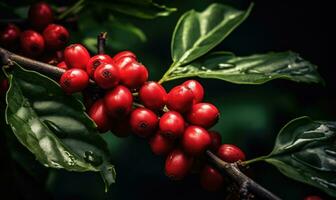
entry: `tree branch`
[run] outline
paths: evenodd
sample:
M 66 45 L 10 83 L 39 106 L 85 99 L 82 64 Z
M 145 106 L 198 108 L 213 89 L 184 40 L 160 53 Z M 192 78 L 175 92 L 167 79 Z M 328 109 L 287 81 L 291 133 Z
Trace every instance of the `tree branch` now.
M 107 32 L 101 32 L 97 37 L 97 46 L 98 54 L 104 54 L 105 52 L 105 46 L 106 42 Z
M 281 200 L 281 199 L 248 177 L 239 170 L 237 163 L 228 163 L 222 160 L 210 151 L 208 150 L 207 149 L 206 154 L 212 164 L 223 173 L 227 175 L 237 183 L 241 189 L 240 191 L 240 195 L 246 197 L 247 193 L 248 192 L 252 193 L 258 197 L 257 199 L 277 200 Z

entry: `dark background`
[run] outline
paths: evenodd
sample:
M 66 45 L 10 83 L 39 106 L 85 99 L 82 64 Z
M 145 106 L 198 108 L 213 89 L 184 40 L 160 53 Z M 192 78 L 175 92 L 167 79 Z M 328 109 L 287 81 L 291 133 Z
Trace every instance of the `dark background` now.
M 305 84 L 282 80 L 277 80 L 261 85 L 237 85 L 217 80 L 198 80 L 206 87 L 206 101 L 210 101 L 220 108 L 221 114 L 221 119 L 214 129 L 221 132 L 224 143 L 232 143 L 237 145 L 245 151 L 249 159 L 269 153 L 272 149 L 276 135 L 282 126 L 296 117 L 307 115 L 314 119 L 335 120 L 335 105 L 336 100 L 335 89 L 335 66 L 331 49 L 332 41 L 331 30 L 335 24 L 335 19 L 332 19 L 332 1 L 295 1 L 291 0 L 273 1 L 255 1 L 255 6 L 249 18 L 215 49 L 235 52 L 236 55 L 247 55 L 272 51 L 281 51 L 292 50 L 318 66 L 320 73 L 327 85 Z M 163 174 L 164 158 L 155 157 L 151 152 L 146 142 L 134 137 L 119 139 L 110 134 L 105 134 L 104 138 L 108 141 L 113 157 L 117 172 L 117 183 L 111 186 L 110 191 L 105 195 L 99 175 L 91 173 L 71 173 L 61 170 L 51 170 L 49 176 L 45 176 L 46 184 L 38 180 L 33 179 L 16 164 L 12 162 L 6 169 L 0 171 L 0 182 L 4 193 L 13 196 L 9 199 L 44 199 L 48 197 L 54 199 L 187 199 L 223 199 L 227 194 L 224 190 L 216 193 L 209 193 L 202 190 L 198 183 L 198 175 L 192 175 L 184 180 L 177 182 L 171 181 Z M 147 36 L 147 43 L 139 43 L 125 44 L 127 48 L 137 53 L 140 60 L 151 69 L 151 80 L 158 80 L 170 64 L 170 45 L 171 35 L 177 20 L 184 11 L 191 9 L 202 10 L 213 1 L 186 0 L 182 1 L 165 0 L 159 2 L 180 9 L 170 16 L 153 20 L 141 20 L 130 18 L 132 22 L 143 29 Z M 275 167 L 262 163 L 252 165 L 249 173 L 254 179 L 267 188 L 284 199 L 301 199 L 310 194 L 317 194 L 327 199 L 331 198 L 314 188 L 287 178 L 278 172 Z M 222 1 L 244 10 L 250 1 L 238 0 Z M 165 84 L 167 90 L 183 80 Z M 1 158 L 6 155 L 2 151 Z M 108 42 L 115 42 L 111 38 Z

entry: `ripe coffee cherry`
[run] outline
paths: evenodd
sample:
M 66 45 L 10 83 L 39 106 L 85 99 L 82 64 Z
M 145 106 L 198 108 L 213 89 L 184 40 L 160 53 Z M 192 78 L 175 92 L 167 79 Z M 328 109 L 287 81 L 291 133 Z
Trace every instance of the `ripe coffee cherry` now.
M 194 95 L 194 103 L 198 103 L 203 101 L 204 95 L 204 91 L 203 87 L 198 81 L 194 80 L 189 80 L 185 82 L 181 85 L 183 85 L 191 89 Z
M 105 98 L 104 96 L 104 101 L 107 111 L 108 115 L 113 116 L 111 117 L 119 118 L 127 116 L 130 112 L 132 108 L 133 98 L 132 94 L 129 89 L 123 86 L 119 85 L 112 90 L 106 93 Z
M 167 105 L 170 110 L 173 110 L 178 112 L 183 113 L 189 110 L 191 107 L 193 103 L 194 96 L 192 92 L 188 87 L 181 85 L 175 87 L 168 93 L 167 98 Z
M 104 89 L 109 89 L 114 87 L 118 84 L 119 80 L 119 72 L 118 68 L 111 63 L 112 64 L 108 64 L 104 63 L 101 65 L 95 70 L 94 75 L 94 80 L 96 81 L 97 85 Z
M 159 131 L 149 140 L 149 142 L 150 146 L 153 153 L 157 155 L 165 155 L 167 154 L 173 149 L 174 145 L 174 141 L 161 135 Z
M 185 126 L 185 122 L 182 116 L 182 115 L 177 112 L 173 111 L 168 111 L 160 118 L 159 125 L 162 136 L 163 135 L 170 138 L 176 138 L 182 135 L 184 131 Z
M 218 132 L 214 131 L 208 131 L 210 135 L 211 139 L 211 143 L 210 148 L 213 152 L 217 152 L 218 148 L 221 146 L 221 142 L 222 138 L 220 134 Z
M 0 44 L 6 47 L 10 47 L 12 46 L 19 40 L 21 31 L 20 30 L 16 25 L 12 24 L 8 24 L 5 28 L 0 34 Z
M 132 130 L 132 132 L 141 137 L 146 137 L 151 135 L 156 131 L 158 124 L 158 117 L 155 113 L 148 109 L 144 108 L 138 108 L 134 110 L 133 110 L 130 117 L 130 123 Z
M 86 66 L 90 58 L 90 55 L 86 48 L 83 45 L 79 44 L 73 44 L 65 48 L 64 53 L 64 58 L 66 63 L 69 68 L 77 68 L 81 69 L 86 70 Z
M 139 63 L 135 62 L 130 62 L 130 63 L 120 70 L 120 75 L 121 83 L 126 86 L 132 89 L 136 89 L 139 88 L 147 81 L 148 77 L 148 72 L 145 66 Z
M 200 181 L 201 185 L 205 190 L 210 191 L 215 191 L 219 189 L 220 189 L 223 184 L 224 180 L 222 175 L 216 170 L 212 167 L 208 165 L 205 165 L 200 174 Z
M 70 94 L 81 91 L 85 88 L 86 88 L 89 82 L 89 78 L 85 70 L 78 69 L 74 68 L 76 69 L 71 69 L 66 71 L 61 77 L 60 82 L 60 84 L 65 93 Z
M 103 132 L 107 132 L 110 128 L 110 124 L 109 119 L 107 115 L 106 110 L 103 99 L 99 99 L 92 105 L 89 111 L 89 115 L 91 119 L 95 122 L 99 131 L 103 133 Z
M 303 199 L 305 200 L 322 200 L 322 198 L 318 196 L 314 195 L 310 195 L 312 196 L 308 196 Z
M 114 57 L 113 59 L 115 63 L 115 64 L 119 69 L 120 71 L 125 68 L 125 66 L 129 64 L 130 63 L 135 63 L 137 62 L 135 58 L 131 57 L 123 57 L 117 60 L 114 60 Z
M 209 147 L 211 143 L 211 139 L 209 134 L 204 128 L 197 126 L 189 126 L 185 131 L 182 138 L 182 145 L 185 151 L 186 152 L 192 155 L 198 155 L 202 153 Z
M 220 146 L 217 152 L 218 157 L 219 157 L 223 160 L 227 162 L 232 163 L 240 160 L 244 161 L 245 159 L 245 155 L 243 151 L 241 149 L 234 145 L 228 144 L 224 144 Z
M 42 30 L 49 24 L 53 22 L 53 13 L 51 8 L 48 4 L 43 2 L 39 2 L 31 6 L 28 12 L 28 18 L 31 24 L 34 28 L 38 30 Z
M 165 163 L 165 174 L 170 178 L 174 180 L 180 180 L 186 176 L 191 168 L 193 162 L 193 158 L 188 155 L 187 155 L 180 149 L 176 149 L 172 151 L 168 156 Z
M 144 106 L 152 110 L 159 110 L 163 108 L 166 102 L 167 95 L 166 91 L 159 83 L 155 82 L 147 82 L 140 88 L 139 93 L 139 97 Z
M 67 70 L 68 68 L 65 62 L 64 61 L 60 62 L 58 65 L 57 63 L 57 67 L 63 69 Z
M 43 52 L 45 45 L 43 37 L 38 33 L 34 31 L 30 30 L 27 30 L 22 33 L 20 37 L 21 47 L 25 55 L 32 57 L 35 57 L 41 55 L 42 51 Z
M 115 61 L 117 61 L 122 58 L 126 57 L 130 57 L 135 59 L 136 61 L 136 56 L 133 52 L 129 51 L 123 51 L 118 53 L 113 57 L 114 62 Z
M 86 68 L 87 72 L 88 73 L 90 77 L 92 77 L 94 76 L 94 72 L 100 65 L 104 63 L 111 64 L 113 63 L 113 59 L 108 55 L 104 54 L 98 54 L 100 55 L 96 55 L 92 57 L 91 57 L 87 64 Z
M 43 33 L 43 37 L 45 41 L 46 45 L 46 48 L 50 50 L 58 50 L 63 48 L 69 40 L 69 33 L 66 28 L 60 25 L 54 24 L 50 24 L 44 29 Z
M 205 128 L 209 128 L 213 126 L 218 120 L 219 116 L 219 112 L 217 108 L 212 104 L 208 103 L 196 103 L 198 104 L 194 104 L 189 112 L 188 111 L 187 118 L 188 122 L 194 125 L 196 125 L 201 126 Z

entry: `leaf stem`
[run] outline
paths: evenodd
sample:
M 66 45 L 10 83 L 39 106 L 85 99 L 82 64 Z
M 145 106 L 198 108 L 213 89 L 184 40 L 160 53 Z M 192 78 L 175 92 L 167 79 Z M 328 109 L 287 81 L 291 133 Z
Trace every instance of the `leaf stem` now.
M 63 19 L 74 11 L 76 11 L 77 8 L 81 7 L 85 0 L 80 0 L 76 2 L 76 3 L 66 10 L 60 15 L 59 15 L 58 19 L 61 20 L 59 19 Z
M 173 62 L 165 73 L 162 77 L 158 82 L 160 84 L 161 84 L 167 81 L 168 79 L 168 77 L 173 70 L 175 69 L 175 67 L 179 66 L 179 63 Z
M 267 156 L 263 156 L 259 157 L 249 160 L 243 162 L 244 165 L 249 165 L 256 162 L 263 161 L 268 158 L 269 158 L 268 154 Z

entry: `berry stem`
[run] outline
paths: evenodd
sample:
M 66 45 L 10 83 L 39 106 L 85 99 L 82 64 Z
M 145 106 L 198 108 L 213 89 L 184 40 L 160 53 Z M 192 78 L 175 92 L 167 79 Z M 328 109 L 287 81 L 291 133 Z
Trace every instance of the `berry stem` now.
M 101 32 L 97 37 L 97 48 L 98 54 L 104 54 L 105 52 L 105 48 L 106 42 L 107 32 Z
M 248 177 L 240 171 L 237 163 L 228 163 L 222 160 L 210 151 L 209 150 L 205 152 L 208 157 L 210 162 L 218 169 L 222 172 L 226 174 L 231 178 L 241 187 L 240 194 L 242 196 L 246 196 L 246 191 L 250 192 L 257 196 L 258 197 L 257 199 L 280 200 L 280 198 L 275 195 L 254 181 Z

